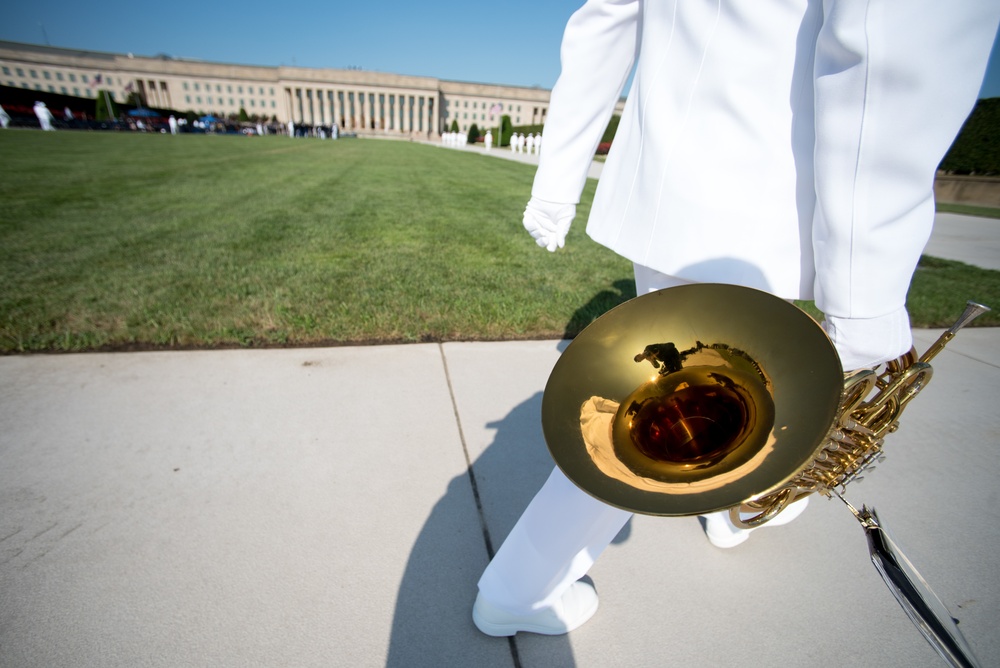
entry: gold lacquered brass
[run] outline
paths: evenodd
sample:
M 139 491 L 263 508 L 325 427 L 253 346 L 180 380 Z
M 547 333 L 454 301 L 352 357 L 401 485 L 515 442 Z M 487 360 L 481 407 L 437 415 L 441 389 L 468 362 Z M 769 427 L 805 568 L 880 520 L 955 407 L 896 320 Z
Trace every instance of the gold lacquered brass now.
M 769 521 L 795 500 L 815 492 L 824 496 L 839 495 L 850 482 L 862 479 L 863 474 L 884 458 L 883 449 L 884 437 L 898 429 L 900 417 L 906 407 L 929 382 L 933 371 L 930 362 L 963 327 L 990 309 L 983 305 L 970 301 L 957 321 L 946 331 L 918 358 L 915 349 L 875 370 L 863 370 L 849 374 L 845 379 L 843 395 L 839 405 L 835 424 L 814 458 L 802 471 L 780 488 L 730 509 L 730 520 L 739 528 L 753 528 Z
M 597 319 L 570 344 L 551 373 L 543 398 L 543 428 L 548 446 L 559 468 L 582 489 L 608 503 L 635 512 L 657 515 L 691 515 L 725 509 L 779 489 L 812 459 L 836 419 L 843 386 L 843 373 L 834 347 L 817 323 L 795 306 L 768 293 L 732 285 L 696 284 L 664 290 L 635 298 Z

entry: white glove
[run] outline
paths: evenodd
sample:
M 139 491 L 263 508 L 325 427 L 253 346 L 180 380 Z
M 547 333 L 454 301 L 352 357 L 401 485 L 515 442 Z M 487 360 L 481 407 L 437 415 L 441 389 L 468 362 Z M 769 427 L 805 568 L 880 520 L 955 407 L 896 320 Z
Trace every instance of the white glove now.
M 558 248 L 564 247 L 567 233 L 575 216 L 575 204 L 552 203 L 532 197 L 527 204 L 523 218 L 523 224 L 525 228 L 540 247 L 546 248 L 549 252 L 553 252 Z

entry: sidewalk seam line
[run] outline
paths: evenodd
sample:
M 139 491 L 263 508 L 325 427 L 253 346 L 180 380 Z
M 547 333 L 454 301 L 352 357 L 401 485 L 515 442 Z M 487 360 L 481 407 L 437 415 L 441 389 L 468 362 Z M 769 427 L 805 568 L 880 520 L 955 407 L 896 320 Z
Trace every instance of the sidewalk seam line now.
M 443 368 L 461 444 L 467 467 L 467 471 L 479 519 L 483 537 L 489 560 L 492 560 L 495 555 L 478 487 L 461 420 L 444 348 L 442 343 L 438 343 Z M 516 635 L 506 637 L 514 668 L 521 668 L 519 653 L 516 642 Z
M 491 538 L 486 520 L 480 495 L 460 416 L 456 398 L 445 353 L 442 343 L 438 343 L 446 382 L 448 389 L 459 437 L 467 467 L 467 473 L 469 478 L 486 549 L 490 560 L 494 557 L 494 552 Z

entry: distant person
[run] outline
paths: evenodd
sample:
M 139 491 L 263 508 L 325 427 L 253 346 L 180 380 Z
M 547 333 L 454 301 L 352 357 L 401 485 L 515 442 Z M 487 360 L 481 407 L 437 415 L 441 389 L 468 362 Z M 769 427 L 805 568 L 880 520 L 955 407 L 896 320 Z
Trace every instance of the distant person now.
M 525 141 L 526 147 L 526 153 L 531 155 L 534 151 L 535 139 L 533 133 L 529 133 Z
M 178 124 L 177 120 L 174 115 L 170 115 L 168 119 L 168 123 L 171 135 L 176 135 L 178 132 Z
M 542 139 L 543 133 L 539 132 L 535 138 L 535 150 L 536 154 L 540 154 L 541 150 Z
M 74 121 L 74 115 L 70 108 L 67 105 L 64 109 L 64 117 L 65 121 L 70 122 Z
M 491 131 L 487 130 L 487 131 L 484 137 L 484 145 L 486 151 L 490 151 L 492 147 L 493 141 L 493 137 Z
M 10 121 L 10 117 L 8 113 L 0 105 L 0 126 L 3 129 L 7 129 L 9 125 Z
M 289 136 L 294 138 L 295 136 L 295 125 L 293 121 L 289 120 L 287 124 Z
M 51 125 L 54 118 L 50 110 L 49 110 L 44 102 L 38 101 L 35 104 L 33 109 L 43 131 L 53 131 L 55 128 Z

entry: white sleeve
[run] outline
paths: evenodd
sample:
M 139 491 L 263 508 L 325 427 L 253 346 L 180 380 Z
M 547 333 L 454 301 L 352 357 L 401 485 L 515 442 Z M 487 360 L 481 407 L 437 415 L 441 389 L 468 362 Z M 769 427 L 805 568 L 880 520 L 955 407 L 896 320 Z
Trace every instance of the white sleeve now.
M 561 74 L 552 92 L 543 134 L 545 150 L 541 155 L 532 190 L 532 196 L 545 201 L 572 204 L 578 203 L 595 151 L 633 67 L 639 42 L 638 35 L 640 0 L 591 0 L 572 15 L 566 27 L 561 48 Z
M 871 356 L 890 359 L 909 349 L 911 339 L 904 305 L 910 281 L 934 222 L 933 183 L 936 169 L 975 102 L 1000 18 L 1000 3 L 995 0 L 824 0 L 824 20 L 815 51 L 815 178 L 817 201 L 814 217 L 813 242 L 817 274 L 815 289 L 817 307 L 827 315 L 840 339 L 834 338 L 847 369 Z

